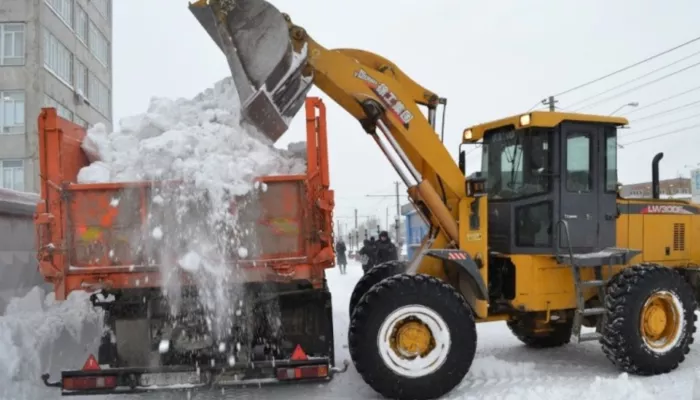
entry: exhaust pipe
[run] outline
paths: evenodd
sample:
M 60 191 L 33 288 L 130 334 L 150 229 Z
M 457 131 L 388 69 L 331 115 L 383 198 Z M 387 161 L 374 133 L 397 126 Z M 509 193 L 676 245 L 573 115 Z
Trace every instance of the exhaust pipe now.
M 659 169 L 659 163 L 663 157 L 665 153 L 661 152 L 655 155 L 652 162 L 652 199 L 659 199 L 660 197 Z

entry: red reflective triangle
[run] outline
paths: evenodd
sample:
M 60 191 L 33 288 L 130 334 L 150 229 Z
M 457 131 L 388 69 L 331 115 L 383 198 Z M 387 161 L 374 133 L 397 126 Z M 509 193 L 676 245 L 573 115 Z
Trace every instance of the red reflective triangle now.
M 297 345 L 291 356 L 291 360 L 295 361 L 299 361 L 308 360 L 308 357 L 302 348 L 298 343 Z
M 84 371 L 99 370 L 102 368 L 100 368 L 98 363 L 94 356 L 91 353 L 90 355 L 86 361 L 82 369 Z

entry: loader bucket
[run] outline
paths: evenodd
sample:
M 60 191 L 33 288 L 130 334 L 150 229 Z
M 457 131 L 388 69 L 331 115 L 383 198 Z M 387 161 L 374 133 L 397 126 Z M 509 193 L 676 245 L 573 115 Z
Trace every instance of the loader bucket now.
M 306 54 L 295 53 L 290 40 L 288 24 L 282 13 L 265 0 L 200 0 L 189 5 L 190 10 L 212 39 L 226 56 L 241 103 L 241 111 L 243 119 L 255 127 L 274 142 L 287 130 L 291 120 L 300 110 L 312 83 L 312 77 L 303 77 L 302 72 L 306 64 Z

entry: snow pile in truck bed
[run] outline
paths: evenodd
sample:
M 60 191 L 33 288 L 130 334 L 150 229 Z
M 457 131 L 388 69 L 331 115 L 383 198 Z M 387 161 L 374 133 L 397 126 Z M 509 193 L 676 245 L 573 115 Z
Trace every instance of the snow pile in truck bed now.
M 39 383 L 41 374 L 50 372 L 53 379 L 57 379 L 61 369 L 80 369 L 87 356 L 87 352 L 95 349 L 103 330 L 103 312 L 92 307 L 87 292 L 73 292 L 66 301 L 57 302 L 53 293 L 46 294 L 42 288 L 36 287 L 23 297 L 12 299 L 5 312 L 0 318 L 0 399 L 11 398 L 29 398 L 16 392 L 19 384 L 24 381 L 30 385 Z
M 98 124 L 89 130 L 82 147 L 93 164 L 82 169 L 78 177 L 79 183 L 137 181 L 144 180 L 183 179 L 209 190 L 225 188 L 240 196 L 251 190 L 253 178 L 260 176 L 304 173 L 305 165 L 301 159 L 292 157 L 292 153 L 274 148 L 269 140 L 249 126 L 242 126 L 240 122 L 240 107 L 233 80 L 226 78 L 192 99 L 181 99 L 153 98 L 146 113 L 121 119 L 119 132 L 107 132 L 103 124 Z

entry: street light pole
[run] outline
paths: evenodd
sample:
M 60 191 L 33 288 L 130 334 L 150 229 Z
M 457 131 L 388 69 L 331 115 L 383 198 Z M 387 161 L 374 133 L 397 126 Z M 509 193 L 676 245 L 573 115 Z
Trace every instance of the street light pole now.
M 630 107 L 636 107 L 640 104 L 637 102 L 632 102 L 625 104 L 616 109 L 608 115 L 613 115 L 624 108 L 629 106 Z

